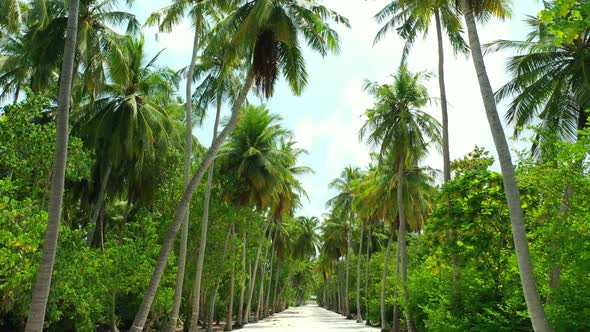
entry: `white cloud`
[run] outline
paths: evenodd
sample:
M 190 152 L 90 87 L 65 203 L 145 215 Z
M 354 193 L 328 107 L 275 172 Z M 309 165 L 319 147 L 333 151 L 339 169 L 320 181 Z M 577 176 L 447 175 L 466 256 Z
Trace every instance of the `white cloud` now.
M 314 140 L 314 125 L 312 121 L 307 119 L 299 121 L 295 124 L 294 133 L 295 139 L 297 142 L 297 146 L 307 150 L 311 148 L 313 144 Z

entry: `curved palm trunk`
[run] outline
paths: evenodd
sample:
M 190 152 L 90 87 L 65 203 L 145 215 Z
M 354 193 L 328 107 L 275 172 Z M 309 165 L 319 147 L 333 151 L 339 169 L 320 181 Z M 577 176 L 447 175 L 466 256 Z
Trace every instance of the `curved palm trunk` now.
M 367 241 L 366 258 L 365 281 L 365 299 L 366 313 L 365 311 L 366 317 L 366 325 L 370 325 L 370 313 L 369 300 L 370 296 L 369 285 L 370 260 L 370 253 L 372 241 L 372 226 L 370 223 L 369 225 Z
M 157 290 L 167 262 L 168 257 L 177 235 L 179 229 L 187 211 L 189 203 L 193 193 L 208 167 L 209 167 L 224 140 L 235 127 L 237 123 L 241 107 L 246 99 L 247 94 L 253 85 L 254 77 L 254 72 L 250 69 L 246 80 L 233 106 L 230 119 L 225 127 L 217 137 L 201 162 L 194 176 L 184 190 L 183 195 L 175 212 L 174 218 L 165 237 L 149 286 L 144 295 L 142 303 L 139 308 L 132 325 L 131 332 L 139 332 L 143 330 L 149 311 Z
M 383 332 L 386 328 L 387 323 L 385 306 L 386 284 L 387 277 L 388 273 L 389 262 L 392 243 L 393 241 L 394 231 L 392 230 L 390 235 L 388 241 L 384 263 L 382 278 L 381 293 L 380 302 L 381 328 Z
M 209 219 L 208 217 L 214 168 L 214 160 L 212 160 L 208 172 L 204 202 L 203 212 L 201 226 L 201 232 L 197 260 L 195 277 L 193 287 L 195 294 L 199 294 L 201 286 L 202 275 L 207 239 L 208 223 Z M 191 321 L 189 332 L 195 332 L 198 330 L 198 324 L 200 305 L 198 296 L 193 297 Z M 212 142 L 213 143 L 217 136 L 221 110 L 221 99 L 219 95 L 216 100 L 217 105 Z
M 239 298 L 238 307 L 237 321 L 236 323 L 238 327 L 243 326 L 243 308 L 245 292 L 245 279 L 244 277 L 246 273 L 246 244 L 247 238 L 245 229 L 243 233 L 242 248 L 242 260 L 241 264 L 242 272 L 242 277 L 240 280 L 240 294 Z
M 361 310 L 361 304 L 360 306 L 361 301 L 360 296 L 360 286 L 361 282 L 360 278 L 361 268 L 361 260 L 363 244 L 364 231 L 366 223 L 362 222 L 361 229 L 359 249 L 357 260 L 356 293 L 356 308 L 357 314 L 356 321 L 359 323 L 363 321 Z
M 192 79 L 195 69 L 197 57 L 200 32 L 200 16 L 197 14 L 192 53 L 187 76 L 186 89 L 186 131 L 187 129 L 185 144 L 184 167 L 184 185 L 187 186 L 190 180 L 193 137 L 192 130 L 193 126 L 192 115 Z M 186 262 L 186 257 L 188 237 L 188 230 L 190 202 L 182 224 L 181 235 L 181 239 L 179 247 L 178 268 L 176 278 L 172 312 L 166 328 L 166 332 L 175 332 L 181 303 L 185 270 Z
M 52 173 L 51 192 L 49 201 L 47 227 L 45 238 L 42 251 L 42 255 L 37 277 L 32 293 L 32 299 L 25 328 L 25 332 L 42 332 L 46 308 L 50 289 L 57 244 L 62 208 L 64 186 L 67 155 L 69 114 L 71 89 L 73 78 L 74 62 L 76 47 L 78 20 L 79 1 L 74 0 L 69 2 L 63 62 L 61 70 L 56 131 L 56 147 Z
M 87 246 L 92 246 L 94 239 L 94 235 L 96 234 L 97 230 L 101 229 L 99 221 L 99 217 L 103 207 L 106 189 L 112 168 L 111 162 L 109 162 L 102 178 L 96 205 L 95 210 L 93 213 L 90 223 L 95 225 L 93 230 L 88 234 L 87 239 Z
M 539 296 L 530 255 L 519 191 L 508 145 L 497 110 L 492 88 L 489 81 L 486 70 L 476 25 L 475 18 L 471 9 L 469 0 L 463 0 L 463 8 L 474 66 L 476 71 L 488 121 L 490 126 L 503 176 L 504 188 L 509 209 L 514 243 L 519 271 L 525 299 L 534 331 L 552 331 L 548 322 Z
M 252 300 L 254 292 L 254 288 L 255 284 L 259 261 L 265 236 L 263 236 L 259 244 L 255 261 L 251 277 L 249 283 L 248 298 L 245 311 L 244 312 L 243 323 L 246 324 L 249 322 L 249 317 L 251 309 Z M 265 228 L 265 234 L 266 232 L 266 226 Z
M 350 221 L 347 233 L 347 245 L 346 262 L 345 290 L 344 294 L 345 298 L 344 308 L 345 312 L 346 319 L 352 319 L 351 313 L 350 313 L 349 290 L 350 261 L 351 245 L 352 237 L 352 221 Z

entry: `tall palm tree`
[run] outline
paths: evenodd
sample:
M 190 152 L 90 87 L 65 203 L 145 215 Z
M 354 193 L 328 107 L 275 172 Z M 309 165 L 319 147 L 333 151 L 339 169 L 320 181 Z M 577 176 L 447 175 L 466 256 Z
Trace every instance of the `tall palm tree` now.
M 321 251 L 323 255 L 333 262 L 337 281 L 336 292 L 337 303 L 333 308 L 339 313 L 344 313 L 344 299 L 340 285 L 342 279 L 340 274 L 341 270 L 340 263 L 341 258 L 346 255 L 346 247 L 348 243 L 348 232 L 349 223 L 345 219 L 340 218 L 341 214 L 332 210 L 326 217 L 321 227 L 322 239 L 322 246 Z
M 191 196 L 225 139 L 237 124 L 241 108 L 255 80 L 260 83 L 264 82 L 266 96 L 271 93 L 280 68 L 294 93 L 299 94 L 306 84 L 307 78 L 304 61 L 299 45 L 299 38 L 303 37 L 313 49 L 323 55 L 330 51 L 338 51 L 338 35 L 326 22 L 330 20 L 347 24 L 347 20 L 339 15 L 311 1 L 300 2 L 283 0 L 274 2 L 263 0 L 256 0 L 247 3 L 236 10 L 223 21 L 218 33 L 218 40 L 227 40 L 239 50 L 244 50 L 237 55 L 249 61 L 249 70 L 244 83 L 232 107 L 231 116 L 225 127 L 219 134 L 204 157 L 190 182 L 185 188 L 183 195 L 164 241 L 153 275 L 141 305 L 137 313 L 131 331 L 136 332 L 143 328 L 165 267 L 168 256 L 188 207 Z
M 200 39 L 203 27 L 206 23 L 205 14 L 212 6 L 202 6 L 202 0 L 198 0 L 194 2 L 182 0 L 177 0 L 170 5 L 150 15 L 146 21 L 146 25 L 157 25 L 160 32 L 171 32 L 177 23 L 180 22 L 186 11 L 190 11 L 195 31 L 193 39 L 192 53 L 188 68 L 185 93 L 186 97 L 185 110 L 185 121 L 187 130 L 185 142 L 184 165 L 184 170 L 183 177 L 185 187 L 190 181 L 190 177 L 192 153 L 193 130 L 192 87 L 194 74 L 201 40 Z M 172 332 L 176 329 L 182 296 L 185 267 L 188 236 L 189 206 L 187 208 L 182 225 L 175 289 L 172 312 L 166 330 Z M 197 264 L 197 272 L 196 281 L 201 279 L 203 261 L 199 252 Z M 195 298 L 196 303 L 193 303 L 193 311 L 199 312 L 200 296 L 200 281 Z M 216 119 L 213 139 L 215 139 L 218 121 Z M 206 236 L 207 225 L 204 225 L 205 231 L 200 232 Z M 208 208 L 209 195 L 206 196 L 207 208 Z M 210 181 L 208 180 L 208 188 L 210 188 Z M 213 176 L 210 171 L 209 177 Z M 204 249 L 205 245 L 199 246 Z M 211 165 L 210 170 L 214 169 Z
M 393 29 L 397 29 L 398 34 L 407 41 L 408 45 L 412 45 L 420 33 L 426 35 L 429 31 L 433 16 L 436 29 L 438 52 L 438 76 L 441 104 L 443 143 L 443 156 L 444 182 L 449 182 L 451 177 L 450 166 L 450 157 L 448 123 L 448 118 L 446 88 L 444 76 L 444 59 L 443 28 L 455 53 L 468 53 L 468 48 L 462 36 L 462 25 L 457 14 L 455 1 L 447 0 L 396 0 L 387 4 L 375 17 L 378 23 L 385 23 L 375 37 L 375 43 L 384 38 L 386 34 Z
M 290 168 L 293 156 L 289 150 L 285 150 L 279 145 L 283 139 L 288 138 L 293 134 L 278 124 L 282 117 L 270 113 L 265 106 L 256 107 L 251 105 L 243 111 L 243 115 L 227 143 L 221 150 L 219 157 L 223 171 L 229 172 L 229 176 L 235 180 L 228 194 L 238 206 L 253 206 L 262 211 L 272 207 L 273 214 L 280 219 L 280 214 L 276 212 L 277 208 L 277 202 L 284 203 L 285 199 L 281 199 L 286 190 L 283 190 L 292 177 Z M 247 324 L 253 296 L 254 286 L 258 269 L 258 260 L 262 247 L 262 240 L 259 245 L 258 251 L 249 285 L 243 321 Z
M 440 125 L 436 119 L 422 110 L 430 100 L 423 82 L 427 76 L 423 73 L 414 74 L 408 71 L 404 57 L 397 72 L 393 78 L 393 83 L 380 85 L 372 82 L 366 82 L 365 89 L 376 99 L 373 108 L 366 111 L 367 119 L 359 134 L 361 138 L 367 137 L 367 141 L 374 146 L 378 147 L 382 156 L 389 152 L 396 169 L 396 192 L 398 228 L 398 235 L 397 248 L 400 260 L 401 288 L 405 304 L 409 303 L 409 295 L 407 283 L 407 258 L 406 237 L 408 220 L 404 203 L 404 197 L 407 193 L 404 182 L 407 177 L 408 169 L 416 165 L 419 158 L 425 155 L 431 143 L 440 144 Z M 408 329 L 413 330 L 412 316 L 407 306 L 405 312 Z
M 74 0 L 69 2 L 66 39 L 59 89 L 58 110 L 56 132 L 56 153 L 54 162 L 48 215 L 47 228 L 37 279 L 33 288 L 31 305 L 28 315 L 25 330 L 27 332 L 42 332 L 46 308 L 51 282 L 58 237 L 59 226 L 61 215 L 67 155 L 68 135 L 68 122 L 74 66 L 74 61 L 76 49 L 79 1 Z
M 181 123 L 171 118 L 165 106 L 170 103 L 178 80 L 177 74 L 170 69 L 157 67 L 156 62 L 160 53 L 146 62 L 145 58 L 143 38 L 135 39 L 131 37 L 125 37 L 120 40 L 124 52 L 110 55 L 106 61 L 108 83 L 102 88 L 102 92 L 92 97 L 80 107 L 79 117 L 76 121 L 76 130 L 94 148 L 97 158 L 95 169 L 97 176 L 95 183 L 99 184 L 98 196 L 91 223 L 96 225 L 95 229 L 100 229 L 97 221 L 104 202 L 105 190 L 111 174 L 125 177 L 131 189 L 137 181 L 141 181 L 147 163 L 157 160 L 170 146 L 180 146 Z M 88 243 L 92 244 L 94 232 L 88 235 Z
M 345 314 L 348 319 L 352 318 L 350 311 L 349 296 L 349 283 L 350 261 L 352 234 L 352 224 L 356 216 L 352 207 L 353 205 L 353 197 L 354 193 L 353 189 L 356 181 L 360 179 L 361 173 L 360 169 L 357 167 L 348 166 L 341 172 L 340 176 L 332 181 L 329 185 L 330 188 L 335 190 L 339 193 L 327 202 L 327 205 L 333 207 L 335 212 L 340 213 L 340 218 L 348 223 L 348 227 L 346 251 L 346 265 L 345 272 L 346 276 L 345 280 L 344 309 Z
M 543 158 L 543 152 L 541 148 L 548 139 L 547 134 L 553 135 L 557 134 L 562 140 L 577 140 L 588 123 L 588 115 L 586 111 L 590 106 L 590 83 L 586 75 L 580 74 L 590 70 L 588 61 L 585 60 L 590 49 L 590 32 L 585 29 L 578 31 L 579 36 L 570 44 L 555 45 L 547 36 L 543 25 L 537 17 L 528 17 L 526 21 L 532 30 L 524 41 L 498 40 L 491 45 L 492 50 L 513 50 L 520 54 L 509 58 L 508 70 L 513 78 L 496 92 L 496 100 L 512 98 L 505 120 L 514 126 L 514 136 L 520 135 L 525 127 L 536 119 L 540 120 L 541 129 L 537 133 L 531 148 L 533 155 Z M 567 202 L 574 193 L 574 185 L 567 185 L 559 212 L 562 222 L 569 208 Z M 549 287 L 555 288 L 559 285 L 560 273 L 559 263 L 555 262 L 549 272 Z M 559 252 L 559 248 L 554 248 L 553 253 Z
M 469 43 L 486 113 L 503 175 L 504 188 L 509 209 L 514 243 L 519 271 L 526 303 L 533 327 L 537 331 L 550 331 L 551 327 L 548 322 L 539 296 L 530 255 L 524 222 L 524 217 L 521 200 L 509 148 L 497 109 L 492 88 L 488 78 L 476 24 L 476 18 L 485 18 L 491 15 L 501 18 L 507 17 L 509 12 L 505 1 L 498 0 L 492 1 L 462 0 L 462 10 L 466 22 Z
M 224 101 L 233 99 L 237 96 L 239 88 L 239 72 L 240 62 L 230 57 L 232 47 L 224 44 L 212 44 L 208 48 L 203 56 L 203 61 L 199 65 L 194 73 L 196 77 L 203 76 L 203 72 L 208 73 L 194 93 L 198 94 L 198 108 L 204 109 L 210 104 L 215 103 L 216 111 L 213 133 L 212 144 L 217 136 L 221 113 L 221 108 Z M 195 276 L 193 287 L 195 294 L 200 294 L 201 283 L 205 254 L 207 238 L 207 233 L 209 217 L 208 218 L 214 167 L 214 159 L 209 167 L 205 193 L 204 203 L 201 225 L 201 229 Z M 200 297 L 196 296 L 193 299 L 191 326 L 191 330 L 196 329 L 198 322 L 200 303 Z M 173 325 L 171 321 L 167 329 L 173 332 Z M 178 293 L 179 298 L 182 288 L 177 285 Z M 178 282 L 180 282 L 180 276 L 177 276 Z

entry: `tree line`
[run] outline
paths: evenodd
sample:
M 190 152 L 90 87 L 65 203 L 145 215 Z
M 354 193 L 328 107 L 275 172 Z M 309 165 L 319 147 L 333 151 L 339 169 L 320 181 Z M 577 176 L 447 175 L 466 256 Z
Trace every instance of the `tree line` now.
M 586 226 L 589 216 L 583 207 L 587 199 L 588 165 L 588 123 L 589 92 L 584 73 L 588 65 L 586 54 L 589 42 L 587 1 L 548 1 L 541 12 L 525 18 L 531 30 L 525 41 L 500 40 L 481 46 L 476 23 L 511 17 L 510 7 L 506 1 L 399 1 L 391 2 L 374 16 L 382 26 L 374 39 L 377 43 L 393 30 L 406 42 L 400 66 L 389 83 L 365 82 L 365 90 L 374 98 L 374 105 L 365 112 L 359 139 L 373 147 L 372 162 L 365 170 L 349 165 L 330 185 L 338 194 L 326 203 L 330 210 L 322 227 L 323 241 L 317 267 L 320 280 L 315 293 L 323 306 L 360 322 L 380 326 L 383 331 L 508 331 L 525 330 L 546 331 L 580 331 L 588 329 L 586 276 L 588 271 Z M 501 172 L 492 171 L 494 157 L 479 147 L 464 157 L 451 162 L 444 65 L 445 37 L 456 54 L 471 53 Z M 431 28 L 436 30 L 438 53 L 438 76 L 442 124 L 423 109 L 434 101 L 424 85 L 431 75 L 425 72 L 411 73 L 407 67 L 415 40 Z M 484 52 L 513 51 L 506 63 L 510 81 L 496 91 L 492 91 L 485 65 Z M 519 153 L 514 164 L 496 104 L 504 100 L 509 101 L 505 121 L 514 128 L 514 137 L 532 134 L 530 151 Z M 443 185 L 437 185 L 439 171 L 425 164 L 424 159 L 432 150 L 443 150 Z
M 0 73 L 3 99 L 1 162 L 3 266 L 1 326 L 10 330 L 132 330 L 212 330 L 214 322 L 224 318 L 227 331 L 304 301 L 310 295 L 311 257 L 315 254 L 317 219 L 294 216 L 306 194 L 297 177 L 312 171 L 296 161 L 305 151 L 296 147 L 293 135 L 265 105 L 250 104 L 249 95 L 271 98 L 279 73 L 283 74 L 295 94 L 300 94 L 308 79 L 302 51 L 303 43 L 324 56 L 338 50 L 338 36 L 330 24 L 349 24 L 345 18 L 318 3 L 293 1 L 176 1 L 149 16 L 144 25 L 156 26 L 160 32 L 172 32 L 184 18 L 194 25 L 193 55 L 187 67 L 177 72 L 159 64 L 160 52 L 148 59 L 140 23 L 132 12 L 120 10 L 119 1 L 10 1 L 1 4 L 8 15 L 1 20 Z M 209 149 L 193 137 L 193 127 L 200 124 L 209 109 L 215 109 L 215 128 Z M 186 77 L 186 96 L 180 97 L 180 84 Z M 224 107 L 231 111 L 227 121 L 220 117 Z
M 406 42 L 401 62 L 390 83 L 365 82 L 364 90 L 374 98 L 374 105 L 366 111 L 359 137 L 375 149 L 368 169 L 347 167 L 330 185 L 338 194 L 327 202 L 325 220 L 295 215 L 307 195 L 297 177 L 313 171 L 297 162 L 304 150 L 297 148 L 292 134 L 266 106 L 249 103 L 252 97 L 271 98 L 281 74 L 294 94 L 299 95 L 308 82 L 303 45 L 323 56 L 340 51 L 336 25 L 350 26 L 346 18 L 315 1 L 273 0 L 175 1 L 154 13 L 142 24 L 131 11 L 122 10 L 116 0 L 29 1 L 7 0 L 0 5 L 0 77 L 0 168 L 2 263 L 0 326 L 9 330 L 42 331 L 148 330 L 210 330 L 222 320 L 229 331 L 316 296 L 320 305 L 387 331 L 514 331 L 581 331 L 588 328 L 588 209 L 588 116 L 587 47 L 589 38 L 587 1 L 548 0 L 543 11 L 525 19 L 532 29 L 527 39 L 481 45 L 476 24 L 511 17 L 507 1 L 391 1 L 374 18 L 383 25 L 374 42 L 378 42 L 393 32 Z M 443 53 L 447 43 L 458 53 L 471 54 L 501 171 L 495 172 L 488 152 L 478 148 L 463 158 L 451 162 Z M 154 26 L 162 33 L 170 33 L 186 18 L 194 29 L 191 59 L 179 72 L 158 64 L 161 52 L 148 59 L 141 26 Z M 442 124 L 423 109 L 434 100 L 424 85 L 430 73 L 409 71 L 413 43 L 432 28 L 436 31 Z M 511 51 L 506 67 L 512 79 L 497 91 L 492 90 L 485 67 L 484 52 Z M 519 154 L 514 164 L 497 106 L 502 99 L 508 101 L 506 120 L 514 129 L 514 136 L 532 135 L 530 152 Z M 214 111 L 213 135 L 208 149 L 192 135 L 209 110 Z M 435 184 L 440 172 L 423 161 L 433 149 L 443 150 L 442 185 Z M 231 113 L 226 120 L 220 116 L 224 109 Z

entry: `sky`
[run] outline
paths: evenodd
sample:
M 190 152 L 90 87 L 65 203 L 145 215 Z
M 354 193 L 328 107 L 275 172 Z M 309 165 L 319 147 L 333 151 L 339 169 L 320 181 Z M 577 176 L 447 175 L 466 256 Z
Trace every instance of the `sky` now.
M 301 181 L 308 195 L 297 215 L 321 217 L 327 210 L 325 202 L 336 194 L 328 188 L 328 184 L 348 165 L 363 167 L 369 164 L 371 148 L 358 140 L 358 132 L 364 121 L 363 114 L 372 104 L 372 99 L 361 88 L 365 79 L 386 84 L 399 65 L 404 43 L 393 33 L 373 47 L 373 39 L 380 26 L 373 19 L 374 14 L 387 4 L 388 0 L 324 0 L 323 4 L 348 18 L 351 24 L 351 29 L 340 26 L 334 26 L 340 35 L 341 53 L 323 58 L 309 50 L 304 51 L 310 81 L 301 96 L 294 96 L 282 79 L 278 83 L 273 97 L 269 100 L 250 99 L 250 103 L 266 103 L 271 112 L 279 114 L 283 119 L 283 125 L 292 131 L 299 147 L 306 149 L 308 153 L 300 158 L 300 165 L 310 166 L 316 172 L 301 177 Z M 459 158 L 472 151 L 476 145 L 496 154 L 482 102 L 479 87 L 471 59 L 463 55 L 455 56 L 446 40 L 445 67 L 449 116 L 450 148 L 451 160 Z M 165 49 L 158 63 L 177 69 L 187 66 L 190 60 L 193 32 L 189 21 L 184 21 L 172 33 L 156 35 L 155 28 L 143 29 L 148 53 L 154 55 L 161 49 Z M 503 22 L 491 21 L 479 28 L 481 43 L 485 44 L 500 39 L 520 40 L 526 36 L 527 29 L 523 22 L 526 15 L 535 15 L 542 8 L 542 2 L 534 0 L 514 0 L 512 18 Z M 437 72 L 437 47 L 434 26 L 431 34 L 416 42 L 409 55 L 408 61 L 411 71 L 426 71 L 431 73 L 431 78 L 426 85 L 431 96 L 437 98 L 439 94 Z M 510 54 L 504 53 L 493 53 L 485 56 L 487 70 L 494 91 L 509 80 L 505 70 L 505 63 Z M 133 10 L 143 23 L 148 14 L 166 5 L 167 1 L 144 0 L 136 1 Z M 208 146 L 211 140 L 214 112 L 201 127 L 195 128 L 194 133 L 203 144 Z M 434 168 L 442 169 L 442 155 L 433 150 L 424 163 Z M 440 108 L 435 104 L 427 108 L 428 112 L 440 120 Z M 510 141 L 510 145 L 515 151 L 523 148 L 523 142 Z M 498 109 L 502 117 L 506 109 L 506 104 L 499 104 Z M 229 113 L 230 105 L 224 105 L 225 115 Z M 513 128 L 507 128 L 508 135 Z

